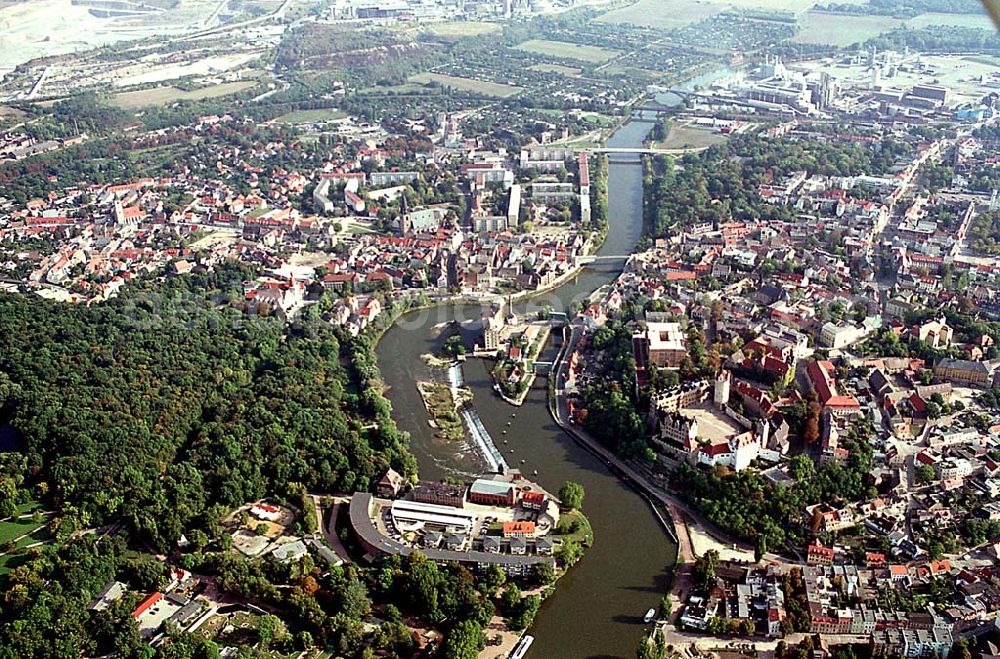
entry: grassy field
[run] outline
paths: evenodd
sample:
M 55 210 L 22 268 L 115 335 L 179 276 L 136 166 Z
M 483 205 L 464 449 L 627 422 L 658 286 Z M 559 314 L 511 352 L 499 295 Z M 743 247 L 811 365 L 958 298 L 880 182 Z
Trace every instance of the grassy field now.
M 714 130 L 706 128 L 700 128 L 683 124 L 673 123 L 665 140 L 653 143 L 654 148 L 668 149 L 703 148 L 726 141 L 726 136 Z
M 860 42 L 904 24 L 905 21 L 886 16 L 855 16 L 809 11 L 799 17 L 799 32 L 792 41 L 809 44 L 822 44 L 838 46 L 845 46 Z
M 546 64 L 537 64 L 528 68 L 531 70 L 541 72 L 559 73 L 566 76 L 577 76 L 581 74 L 582 70 L 578 68 L 565 66 L 556 64 Z
M 523 51 L 551 57 L 574 59 L 585 62 L 597 64 L 605 62 L 621 53 L 617 51 L 594 46 L 575 44 L 566 42 L 534 39 L 519 44 L 516 48 Z
M 699 0 L 681 2 L 676 0 L 640 0 L 634 4 L 607 13 L 597 18 L 598 22 L 617 24 L 628 24 L 659 29 L 674 29 L 699 21 L 721 12 L 726 8 L 724 4 Z
M 440 85 L 462 91 L 467 91 L 488 96 L 505 97 L 513 95 L 521 91 L 520 87 L 497 83 L 426 72 L 411 77 L 409 81 L 425 85 L 436 83 Z
M 970 56 L 963 58 L 970 62 L 992 66 L 1000 67 L 1000 57 L 985 55 L 980 55 L 976 56 Z
M 41 524 L 36 523 L 30 518 L 21 519 L 4 522 L 0 522 L 0 545 L 39 528 Z M 46 521 L 43 517 L 42 524 Z
M 341 110 L 333 109 L 317 109 L 315 110 L 304 110 L 292 112 L 281 116 L 276 119 L 277 122 L 285 124 L 300 124 L 315 123 L 327 121 L 332 121 L 345 118 L 347 114 Z
M 467 21 L 455 22 L 435 23 L 429 24 L 424 27 L 425 32 L 434 36 L 448 38 L 461 38 L 478 36 L 495 32 L 501 30 L 501 25 L 494 23 Z
M 589 520 L 579 511 L 575 510 L 561 515 L 556 531 L 561 536 L 563 540 L 573 540 L 581 544 L 588 545 L 593 541 L 593 534 Z M 576 531 L 571 531 L 575 524 Z
M 119 93 L 114 95 L 114 104 L 123 109 L 130 110 L 151 106 L 165 105 L 184 100 L 200 100 L 225 96 L 243 91 L 256 85 L 256 81 L 235 81 L 189 91 L 170 86 L 160 87 L 144 90 Z

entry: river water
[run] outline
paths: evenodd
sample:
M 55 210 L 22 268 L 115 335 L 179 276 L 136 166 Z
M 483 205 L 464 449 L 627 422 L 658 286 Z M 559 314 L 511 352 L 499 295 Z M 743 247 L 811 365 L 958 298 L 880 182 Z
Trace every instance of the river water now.
M 510 464 L 554 493 L 567 479 L 583 484 L 586 494 L 583 509 L 593 525 L 595 541 L 582 560 L 559 581 L 554 595 L 545 601 L 530 632 L 537 639 L 528 655 L 532 659 L 595 659 L 632 657 L 644 630 L 642 619 L 647 609 L 656 606 L 666 589 L 676 550 L 645 501 L 557 426 L 548 412 L 544 380 L 540 378 L 520 409 L 506 404 L 494 393 L 486 362 L 471 359 L 464 367 L 465 384 L 474 392 L 474 404 L 483 423 Z M 411 448 L 418 460 L 422 479 L 437 479 L 448 474 L 475 474 L 483 467 L 475 447 L 435 440 L 414 381 L 444 376 L 431 373 L 420 357 L 436 348 L 444 324 L 453 320 L 470 323 L 479 319 L 481 307 L 456 305 L 413 312 L 401 318 L 385 335 L 378 346 L 379 363 L 398 426 L 412 434 Z M 623 257 L 632 251 L 642 232 L 642 169 L 637 156 L 614 154 L 609 167 L 609 233 L 598 255 Z M 624 259 L 595 262 L 575 280 L 554 291 L 517 306 L 520 313 L 532 313 L 546 304 L 559 311 L 613 280 L 624 263 Z M 618 130 L 609 140 L 609 147 L 640 147 L 652 124 L 634 119 Z M 555 333 L 541 360 L 555 356 L 561 340 Z

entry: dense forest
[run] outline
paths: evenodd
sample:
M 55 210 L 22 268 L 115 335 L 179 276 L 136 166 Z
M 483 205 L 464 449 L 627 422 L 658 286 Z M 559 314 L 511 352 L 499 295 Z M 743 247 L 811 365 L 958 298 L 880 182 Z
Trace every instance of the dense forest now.
M 271 493 L 283 494 L 296 482 L 320 492 L 366 490 L 389 465 L 408 475 L 415 473 L 415 463 L 391 418 L 389 404 L 382 395 L 371 338 L 344 338 L 319 320 L 288 329 L 278 319 L 246 317 L 229 303 L 240 298 L 240 283 L 249 273 L 232 265 L 211 274 L 134 287 L 119 299 L 94 307 L 60 305 L 15 295 L 0 295 L 0 334 L 6 338 L 0 357 L 0 418 L 20 435 L 31 476 L 12 494 L 19 502 L 37 495 L 61 514 L 57 526 L 63 533 L 121 519 L 132 534 L 163 550 L 169 547 L 185 532 L 207 523 L 206 515 L 216 503 L 229 508 Z M 0 501 L 0 509 L 10 509 L 11 501 Z
M 920 29 L 911 29 L 904 26 L 895 29 L 871 39 L 863 45 L 867 47 L 875 47 L 881 50 L 893 50 L 902 51 L 907 48 L 923 52 L 941 51 L 946 52 L 991 52 L 1000 50 L 1000 39 L 995 32 L 982 29 L 954 26 L 933 26 Z
M 904 18 L 911 18 L 926 13 L 974 14 L 982 12 L 982 5 L 976 0 L 870 0 L 863 4 L 841 3 L 836 2 L 825 5 L 816 5 L 816 10 L 845 14 L 874 15 L 883 15 Z

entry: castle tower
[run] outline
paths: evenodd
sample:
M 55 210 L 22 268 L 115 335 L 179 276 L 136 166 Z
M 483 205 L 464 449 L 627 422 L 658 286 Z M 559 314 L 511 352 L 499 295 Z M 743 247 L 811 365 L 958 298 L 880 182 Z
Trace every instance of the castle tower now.
M 757 436 L 758 442 L 761 448 L 767 448 L 770 437 L 770 423 L 765 419 L 760 419 L 757 425 Z
M 714 393 L 713 401 L 717 407 L 721 409 L 727 405 L 730 397 L 731 379 L 731 374 L 728 370 L 722 369 L 715 380 Z

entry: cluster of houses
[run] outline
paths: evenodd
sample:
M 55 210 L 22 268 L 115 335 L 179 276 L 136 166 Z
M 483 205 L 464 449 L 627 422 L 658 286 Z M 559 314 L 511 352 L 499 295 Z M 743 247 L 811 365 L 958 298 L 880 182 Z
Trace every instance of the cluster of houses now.
M 922 562 L 910 565 L 888 563 L 884 554 L 869 552 L 862 566 L 834 564 L 830 549 L 818 544 L 810 546 L 807 566 L 756 566 L 727 562 L 719 563 L 710 582 L 690 595 L 676 621 L 684 628 L 706 631 L 712 628 L 714 618 L 748 625 L 758 634 L 772 638 L 782 638 L 793 630 L 793 623 L 799 630 L 821 635 L 836 642 L 868 644 L 874 656 L 945 657 L 955 639 L 989 631 L 1000 609 L 1000 593 L 989 569 L 957 569 L 948 560 Z M 901 604 L 893 593 L 925 598 L 927 606 Z M 793 622 L 791 612 L 796 609 L 806 618 Z M 937 581 L 947 579 L 948 588 L 934 590 Z
M 68 301 L 92 303 L 108 300 L 135 278 L 211 268 L 228 259 L 260 266 L 261 278 L 244 284 L 245 306 L 252 313 L 273 313 L 287 318 L 309 301 L 309 287 L 315 283 L 355 300 L 340 300 L 330 319 L 359 332 L 378 314 L 386 296 L 419 289 L 436 294 L 494 295 L 549 287 L 577 270 L 592 247 L 588 239 L 590 192 L 588 156 L 565 149 L 528 148 L 518 156 L 460 146 L 431 152 L 370 146 L 345 142 L 334 147 L 328 160 L 314 167 L 284 165 L 295 152 L 295 144 L 261 141 L 239 146 L 219 136 L 239 128 L 230 116 L 205 116 L 190 125 L 154 131 L 135 138 L 141 146 L 155 146 L 201 135 L 212 157 L 183 165 L 178 173 L 160 178 L 144 178 L 123 183 L 67 187 L 17 207 L 8 203 L 0 217 L 0 270 L 41 294 Z M 411 194 L 448 201 L 410 208 L 406 200 Z M 468 216 L 456 216 L 454 202 L 465 196 Z M 320 271 L 304 264 L 318 262 L 324 253 L 330 257 Z M 566 168 L 574 169 L 575 182 L 564 183 Z M 516 184 L 516 173 L 527 173 L 530 183 Z M 570 223 L 558 209 L 572 208 Z M 545 231 L 528 232 L 532 224 Z

